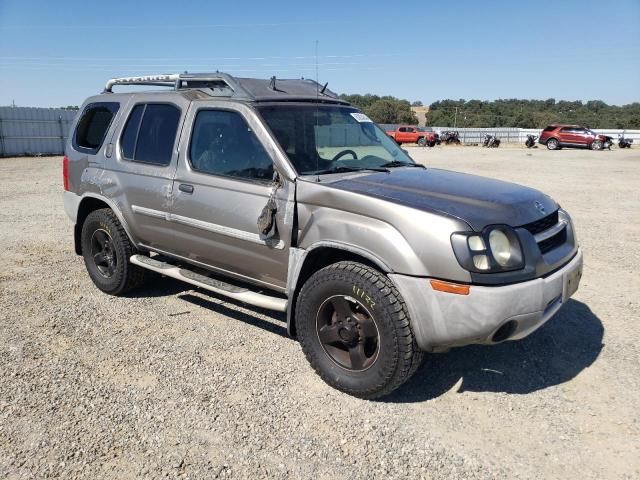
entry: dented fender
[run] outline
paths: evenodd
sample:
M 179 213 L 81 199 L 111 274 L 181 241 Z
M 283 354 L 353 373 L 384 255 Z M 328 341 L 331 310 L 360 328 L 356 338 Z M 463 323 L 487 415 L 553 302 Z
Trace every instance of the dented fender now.
M 465 282 L 471 281 L 469 273 L 460 266 L 453 252 L 450 241 L 451 233 L 470 229 L 468 225 L 459 219 L 417 209 L 360 193 L 333 187 L 331 180 L 321 182 L 300 178 L 297 184 L 298 239 L 297 247 L 306 250 L 325 245 L 332 246 L 357 253 L 371 260 L 385 273 L 398 273 L 415 276 L 433 277 Z

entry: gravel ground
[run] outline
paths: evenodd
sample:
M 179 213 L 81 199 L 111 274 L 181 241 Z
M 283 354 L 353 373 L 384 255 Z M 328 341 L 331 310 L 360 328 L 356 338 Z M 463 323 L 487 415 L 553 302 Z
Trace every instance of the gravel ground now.
M 573 214 L 586 262 L 581 289 L 553 320 L 526 340 L 489 347 L 468 347 L 429 357 L 411 381 L 384 401 L 370 402 L 352 398 L 326 386 L 309 368 L 298 344 L 286 336 L 283 316 L 247 308 L 171 280 L 159 281 L 130 297 L 112 298 L 94 288 L 72 246 L 72 227 L 62 208 L 60 158 L 0 159 L 0 247 L 4 257 L 0 278 L 0 478 L 263 478 L 630 478 L 640 477 L 640 362 L 638 344 L 640 249 L 640 154 L 639 150 L 603 152 L 507 148 L 439 147 L 432 149 L 409 148 L 413 156 L 429 165 L 502 178 L 539 188 L 553 196 Z

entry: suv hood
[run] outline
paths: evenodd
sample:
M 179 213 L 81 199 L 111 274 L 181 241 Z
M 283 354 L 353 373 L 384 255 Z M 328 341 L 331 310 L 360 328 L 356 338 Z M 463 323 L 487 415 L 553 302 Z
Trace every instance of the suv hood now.
M 491 224 L 506 224 L 514 227 L 524 225 L 540 219 L 554 212 L 559 206 L 550 197 L 537 190 L 512 183 L 473 175 L 438 169 L 399 168 L 387 173 L 376 173 L 343 179 L 330 183 L 331 187 L 375 197 L 421 210 L 435 212 L 459 218 L 478 231 Z

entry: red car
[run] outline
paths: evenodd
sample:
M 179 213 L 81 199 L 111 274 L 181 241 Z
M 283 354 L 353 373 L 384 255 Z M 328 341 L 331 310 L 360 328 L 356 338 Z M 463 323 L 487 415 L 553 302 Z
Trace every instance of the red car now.
M 542 132 L 539 139 L 539 143 L 547 146 L 548 150 L 557 150 L 564 147 L 577 148 L 589 148 L 595 150 L 601 150 L 607 140 L 606 136 L 597 134 L 587 127 L 576 125 L 549 125 Z
M 412 125 L 401 125 L 396 128 L 396 130 L 387 130 L 386 134 L 393 139 L 400 145 L 404 143 L 416 143 L 421 146 L 427 145 L 431 147 L 435 146 L 439 142 L 439 137 L 437 133 Z

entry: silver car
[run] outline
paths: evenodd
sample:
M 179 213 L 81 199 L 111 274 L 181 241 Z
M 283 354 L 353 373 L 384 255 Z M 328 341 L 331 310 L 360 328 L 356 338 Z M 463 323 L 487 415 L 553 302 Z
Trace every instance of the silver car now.
M 523 186 L 465 174 L 429 168 L 417 164 L 367 116 L 311 80 L 248 79 L 217 73 L 149 76 L 109 80 L 103 93 L 86 100 L 74 125 L 64 157 L 64 207 L 74 223 L 75 252 L 83 256 L 90 277 L 98 288 L 111 295 L 122 294 L 153 278 L 171 277 L 244 303 L 287 313 L 288 332 L 299 340 L 310 363 L 326 383 L 352 395 L 369 399 L 386 395 L 405 382 L 418 369 L 424 354 L 470 344 L 491 344 L 524 338 L 549 320 L 577 289 L 582 270 L 582 256 L 569 214 L 547 195 Z M 144 92 L 112 93 L 115 85 L 149 85 L 167 88 Z

